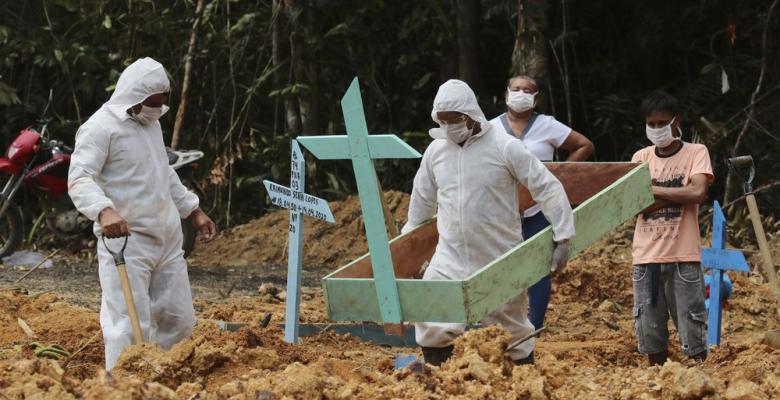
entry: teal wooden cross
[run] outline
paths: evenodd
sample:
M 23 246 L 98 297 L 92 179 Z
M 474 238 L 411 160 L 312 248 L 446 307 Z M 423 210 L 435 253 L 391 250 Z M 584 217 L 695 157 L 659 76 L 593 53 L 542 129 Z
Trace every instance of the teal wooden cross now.
M 710 284 L 708 326 L 708 345 L 720 346 L 721 320 L 722 315 L 721 292 L 721 286 L 724 270 L 734 270 L 742 272 L 750 272 L 742 251 L 725 249 L 727 233 L 727 227 L 726 220 L 719 203 L 715 201 L 713 207 L 712 244 L 712 248 L 701 248 L 701 262 L 703 267 L 710 269 Z
M 341 105 L 348 135 L 302 136 L 296 139 L 319 159 L 329 160 L 340 159 L 351 159 L 358 189 L 372 266 L 375 287 L 382 320 L 387 323 L 400 323 L 402 319 L 401 306 L 388 241 L 379 188 L 372 159 L 387 158 L 420 158 L 421 154 L 394 135 L 369 135 L 357 78 L 355 77 L 341 101 Z
M 291 166 L 290 187 L 285 187 L 266 180 L 263 183 L 270 197 L 273 205 L 290 209 L 288 232 L 288 262 L 285 328 L 285 340 L 289 343 L 298 343 L 299 337 L 299 314 L 301 290 L 302 262 L 304 215 L 324 220 L 331 223 L 335 221 L 329 206 L 325 200 L 304 193 L 305 177 L 305 161 L 297 141 L 291 140 Z

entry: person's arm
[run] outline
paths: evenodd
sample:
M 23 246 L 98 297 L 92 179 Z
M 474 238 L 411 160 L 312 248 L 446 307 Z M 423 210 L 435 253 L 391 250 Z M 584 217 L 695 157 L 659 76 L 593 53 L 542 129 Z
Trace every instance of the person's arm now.
M 420 167 L 415 176 L 413 183 L 413 188 L 410 200 L 408 215 L 408 220 L 401 230 L 403 235 L 418 226 L 429 220 L 436 214 L 437 208 L 437 192 L 438 188 L 434 177 L 430 157 L 431 150 L 433 143 L 426 150 L 423 156 Z
M 654 197 L 658 200 L 666 201 L 670 203 L 681 204 L 698 204 L 702 203 L 706 200 L 709 183 L 709 177 L 705 174 L 697 174 L 692 176 L 688 185 L 681 187 L 666 187 L 652 186 Z
M 572 129 L 565 141 L 560 146 L 560 148 L 567 151 L 569 155 L 566 161 L 574 162 L 587 160 L 594 151 L 596 146 L 586 137 L 580 133 Z
M 516 179 L 529 190 L 532 197 L 540 206 L 544 215 L 551 224 L 553 232 L 553 240 L 559 242 L 572 238 L 575 234 L 572 210 L 566 193 L 562 185 L 558 180 L 537 158 L 530 154 L 523 143 L 519 141 L 510 141 L 505 146 L 503 153 L 504 161 Z
M 170 166 L 168 166 L 169 172 L 169 188 L 171 196 L 178 211 L 181 219 L 185 219 L 189 217 L 191 213 L 199 207 L 199 199 L 197 195 L 187 189 L 187 187 L 182 184 L 178 175 L 174 169 Z
M 169 170 L 169 187 L 172 198 L 182 219 L 190 218 L 192 224 L 197 230 L 202 241 L 207 243 L 213 240 L 216 235 L 216 227 L 214 223 L 199 206 L 199 199 L 196 194 L 188 190 L 181 182 L 178 175 L 172 167 L 168 166 Z
M 99 223 L 103 234 L 110 238 L 129 235 L 129 228 L 126 222 L 116 211 L 113 203 L 97 183 L 97 178 L 107 159 L 110 142 L 110 134 L 97 124 L 85 124 L 79 130 L 76 136 L 75 149 L 71 156 L 68 178 L 68 193 L 78 211 L 91 220 Z
M 653 212 L 659 210 L 659 209 L 667 207 L 673 203 L 667 200 L 664 200 L 656 198 L 654 203 L 650 206 L 640 212 L 639 214 L 644 214 Z

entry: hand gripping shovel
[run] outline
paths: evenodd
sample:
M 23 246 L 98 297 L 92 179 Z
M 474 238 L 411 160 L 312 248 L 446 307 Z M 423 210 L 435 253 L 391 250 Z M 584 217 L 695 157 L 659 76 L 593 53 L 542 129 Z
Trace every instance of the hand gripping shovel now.
M 126 235 L 124 238 L 124 242 L 122 248 L 116 253 L 109 248 L 103 235 L 102 239 L 104 246 L 114 259 L 122 288 L 126 305 L 127 307 L 133 333 L 134 344 L 140 344 L 144 342 L 141 328 L 136 309 L 125 262 L 124 253 L 128 239 Z

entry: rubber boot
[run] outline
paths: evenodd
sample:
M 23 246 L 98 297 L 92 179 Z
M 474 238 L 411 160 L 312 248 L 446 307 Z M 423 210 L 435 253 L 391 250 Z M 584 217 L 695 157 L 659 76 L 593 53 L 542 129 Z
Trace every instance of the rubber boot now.
M 533 365 L 534 363 L 534 354 L 532 351 L 527 357 L 519 359 L 513 360 L 514 365 Z
M 450 345 L 448 346 L 439 348 L 433 347 L 421 347 L 425 362 L 432 365 L 439 366 L 446 361 L 452 356 L 454 345 Z
M 648 354 L 648 359 L 651 367 L 652 366 L 659 365 L 663 365 L 667 359 L 668 357 L 668 351 L 663 351 L 661 352 L 652 354 Z

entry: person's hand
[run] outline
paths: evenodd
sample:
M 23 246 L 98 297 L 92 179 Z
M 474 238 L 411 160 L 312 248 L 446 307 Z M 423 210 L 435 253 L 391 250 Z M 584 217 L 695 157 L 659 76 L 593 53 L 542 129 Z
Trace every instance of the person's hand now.
M 215 238 L 216 234 L 216 227 L 214 222 L 203 212 L 201 208 L 198 208 L 192 212 L 191 216 L 191 220 L 194 227 L 198 230 L 198 234 L 202 243 L 206 243 L 210 242 Z
M 129 228 L 127 223 L 116 211 L 111 208 L 104 208 L 99 214 L 98 219 L 103 235 L 107 238 L 116 238 L 130 236 Z
M 555 247 L 553 251 L 551 265 L 551 272 L 562 272 L 566 265 L 569 257 L 570 249 L 569 240 L 565 239 L 555 243 Z

